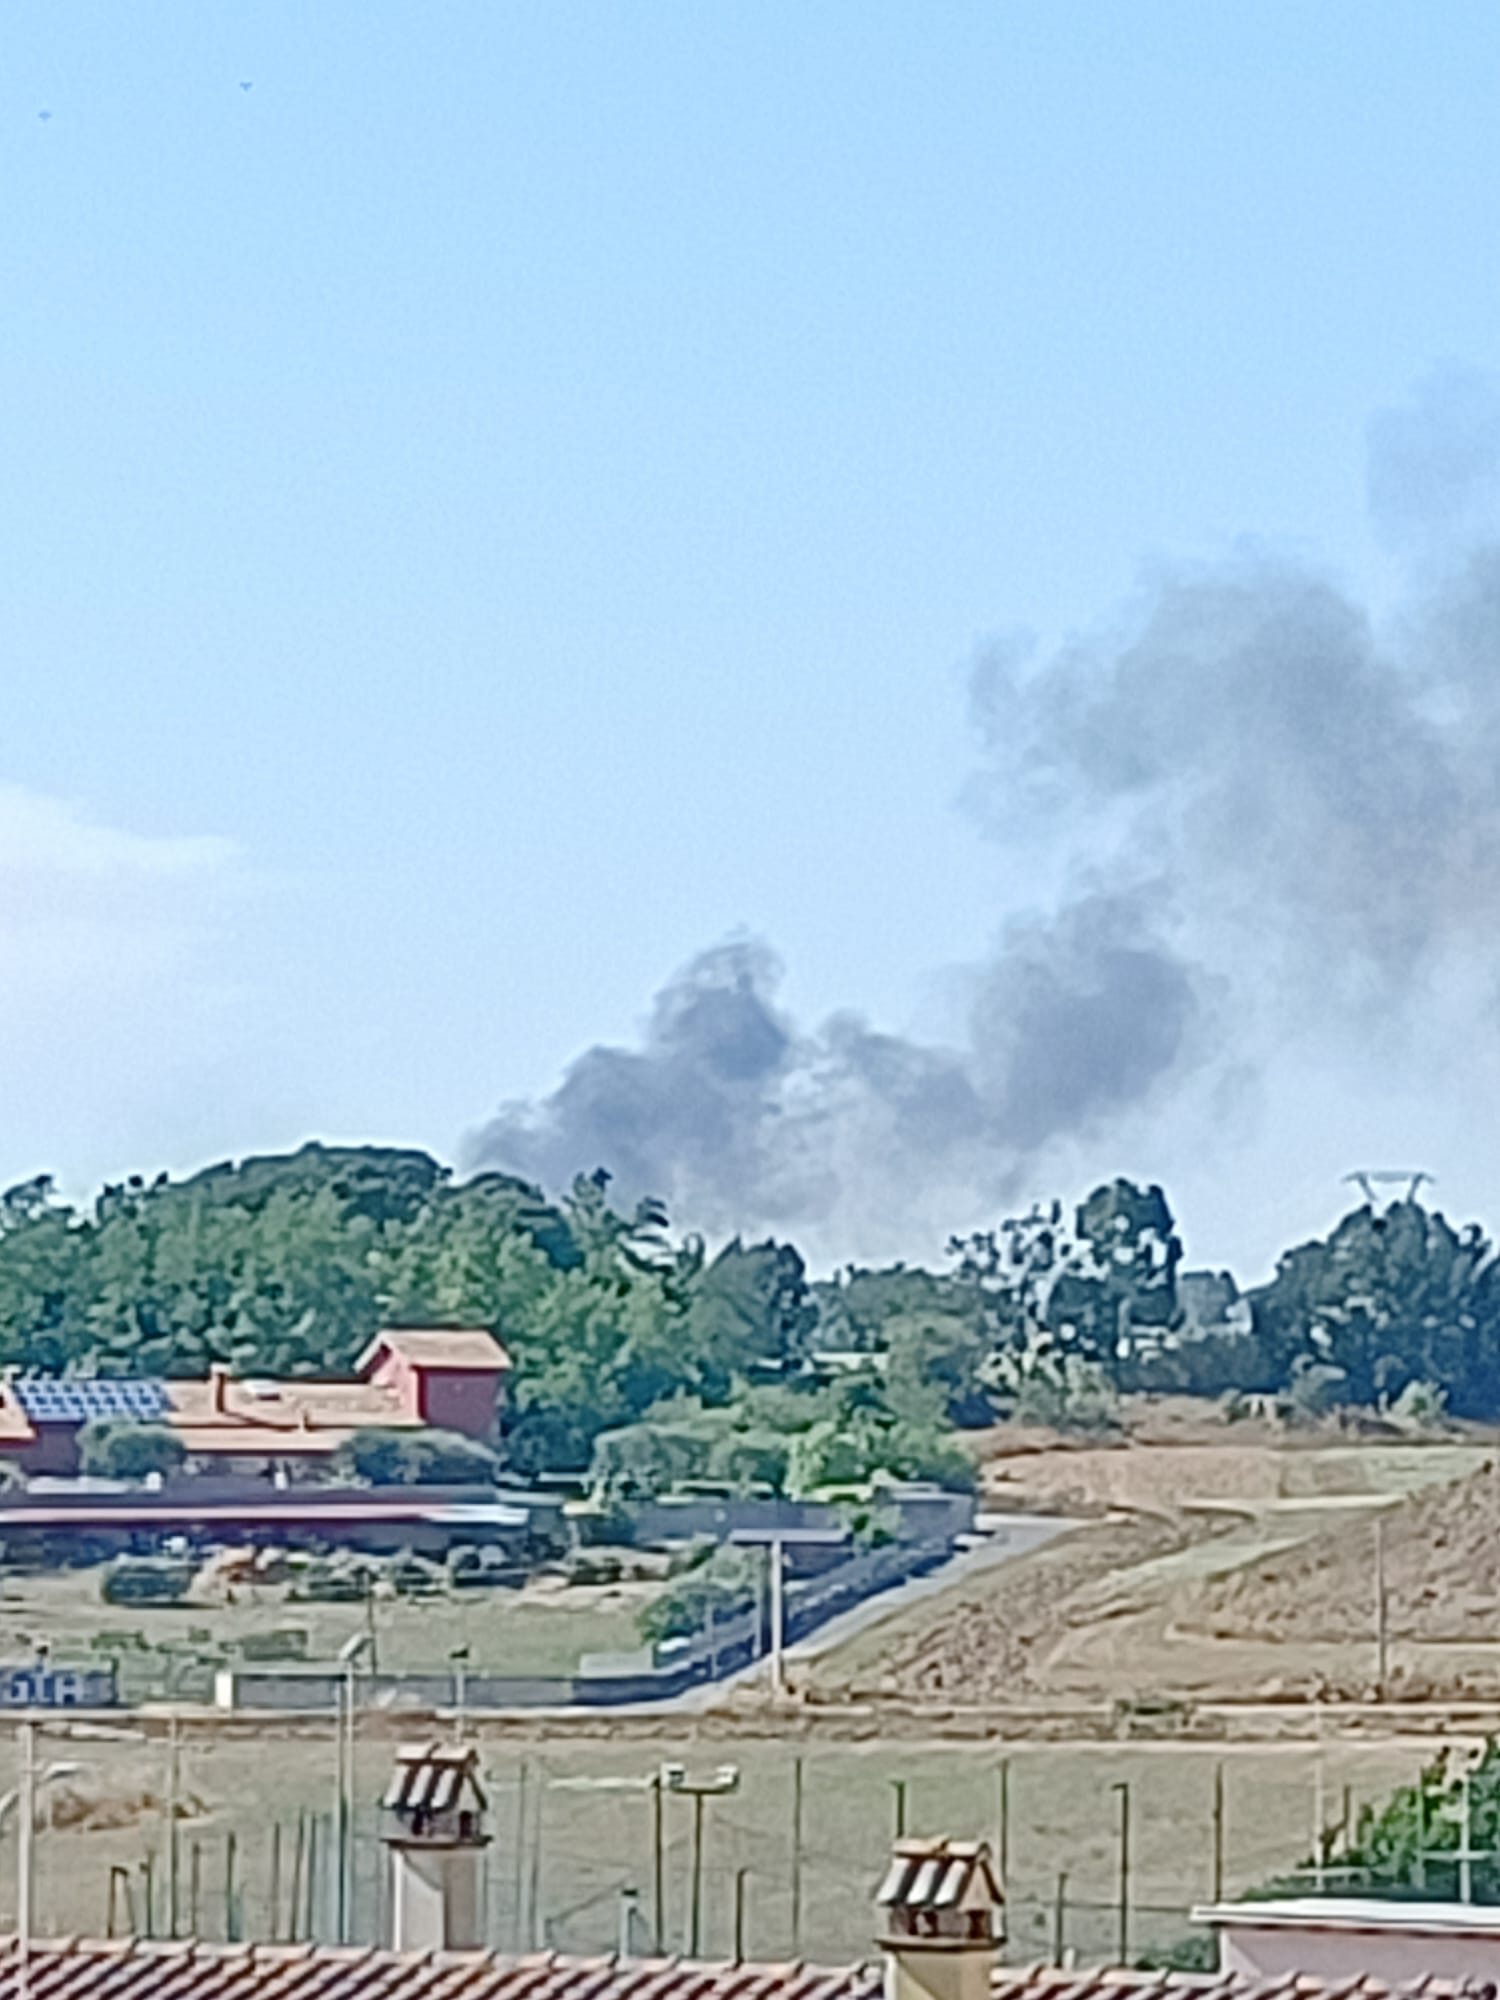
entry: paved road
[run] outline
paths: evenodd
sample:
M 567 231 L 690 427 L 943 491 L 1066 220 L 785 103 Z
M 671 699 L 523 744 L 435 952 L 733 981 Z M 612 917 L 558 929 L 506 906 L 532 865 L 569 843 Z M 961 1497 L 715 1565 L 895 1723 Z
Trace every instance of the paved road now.
M 980 1517 L 981 1540 L 931 1573 L 867 1598 L 786 1649 L 787 1665 L 810 1662 L 874 1624 L 1037 1547 L 1074 1523 L 1064 1518 L 1005 1513 Z M 714 1708 L 733 1687 L 769 1678 L 769 1661 L 764 1657 L 736 1673 L 690 1689 L 672 1701 L 648 1705 L 658 1713 L 692 1713 Z M 646 1712 L 647 1704 L 633 1712 Z
M 1029 1515 L 988 1515 L 981 1517 L 983 1539 L 931 1573 L 867 1598 L 824 1624 L 787 1650 L 787 1661 L 792 1664 L 816 1659 L 864 1630 L 924 1600 L 1042 1545 L 1071 1524 L 1067 1519 Z

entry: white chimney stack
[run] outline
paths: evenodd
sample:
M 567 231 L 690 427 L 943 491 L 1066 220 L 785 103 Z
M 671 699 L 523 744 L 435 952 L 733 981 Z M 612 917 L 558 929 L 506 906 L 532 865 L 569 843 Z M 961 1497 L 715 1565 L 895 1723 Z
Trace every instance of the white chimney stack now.
M 1004 1897 L 986 1843 L 914 1839 L 897 1841 L 888 1874 L 877 1896 L 885 1925 L 880 1942 L 886 1957 L 886 2000 L 989 2000 L 992 1976 L 1004 1938 Z
M 401 1748 L 383 1806 L 389 1823 L 383 1838 L 391 1858 L 392 1947 L 397 1950 L 463 1950 L 481 1948 L 480 1920 L 483 1856 L 490 1839 L 483 1824 L 488 1802 L 478 1780 L 479 1753 L 472 1745 L 438 1744 Z

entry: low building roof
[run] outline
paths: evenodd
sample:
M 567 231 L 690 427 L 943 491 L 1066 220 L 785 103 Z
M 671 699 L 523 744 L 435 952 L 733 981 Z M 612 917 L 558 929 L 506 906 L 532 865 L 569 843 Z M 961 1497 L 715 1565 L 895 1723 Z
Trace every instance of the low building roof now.
M 1221 1928 L 1292 1928 L 1324 1931 L 1389 1932 L 1423 1935 L 1462 1934 L 1500 1936 L 1500 1906 L 1422 1899 L 1320 1896 L 1312 1895 L 1201 1906 L 1191 1912 L 1193 1922 Z
M 169 1381 L 167 1422 L 191 1454 L 299 1455 L 334 1453 L 354 1435 L 370 1428 L 420 1428 L 421 1418 L 402 1406 L 391 1391 L 373 1383 L 345 1380 L 235 1378 L 225 1376 Z
M 22 1406 L 13 1386 L 7 1382 L 0 1382 L 0 1447 L 34 1443 L 38 1433 Z
M 462 1327 L 399 1327 L 381 1329 L 370 1342 L 355 1364 L 361 1373 L 366 1372 L 385 1351 L 396 1354 L 413 1366 L 496 1374 L 512 1367 L 510 1355 L 488 1330 Z

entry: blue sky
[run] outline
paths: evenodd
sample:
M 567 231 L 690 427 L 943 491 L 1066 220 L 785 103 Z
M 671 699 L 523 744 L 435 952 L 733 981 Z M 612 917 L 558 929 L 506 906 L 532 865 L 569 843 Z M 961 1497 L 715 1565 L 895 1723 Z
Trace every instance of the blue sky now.
M 772 940 L 799 1020 L 854 1006 L 889 1028 L 944 1039 L 954 974 L 1039 897 L 1058 853 L 996 841 L 964 801 L 978 757 L 965 690 L 975 652 L 1022 627 L 1050 643 L 1101 626 L 1163 564 L 1215 560 L 1247 533 L 1384 601 L 1401 581 L 1366 516 L 1366 426 L 1444 363 L 1496 367 L 1500 22 L 1489 6 L 1116 4 L 461 4 L 12 0 L 0 73 L 1 648 L 9 694 L 0 744 L 0 1169 L 86 1187 L 102 1176 L 326 1137 L 401 1139 L 450 1155 L 502 1100 L 544 1094 L 585 1044 L 630 1040 L 661 981 L 702 948 L 741 930 Z M 1195 1254 L 1253 1265 L 1338 1206 L 1337 1168 L 1415 1145 L 1461 1208 L 1486 1199 L 1458 1095 L 1379 1115 L 1332 1086 L 1310 1127 L 1303 1080 L 1273 1080 L 1244 1154 L 1209 1171 L 1172 1102 L 1025 1168 L 1037 1193 L 1116 1166 L 1174 1175 Z

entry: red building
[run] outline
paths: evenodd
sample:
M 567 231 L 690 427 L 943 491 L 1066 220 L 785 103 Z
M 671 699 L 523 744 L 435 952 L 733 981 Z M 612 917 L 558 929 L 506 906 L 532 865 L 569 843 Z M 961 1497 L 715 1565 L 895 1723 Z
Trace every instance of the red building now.
M 30 1473 L 69 1475 L 79 1470 L 79 1434 L 91 1421 L 132 1421 L 164 1426 L 179 1434 L 190 1458 L 224 1471 L 304 1470 L 329 1459 L 362 1430 L 429 1427 L 455 1431 L 488 1443 L 496 1434 L 511 1362 L 502 1345 L 486 1330 L 442 1328 L 386 1328 L 368 1345 L 352 1378 L 239 1378 L 218 1363 L 203 1378 L 133 1381 L 108 1378 L 12 1376 L 0 1383 L 0 1456 Z
M 370 1384 L 390 1390 L 400 1405 L 422 1424 L 487 1440 L 496 1433 L 509 1358 L 490 1332 L 458 1328 L 393 1328 L 380 1331 L 358 1360 L 359 1374 Z

